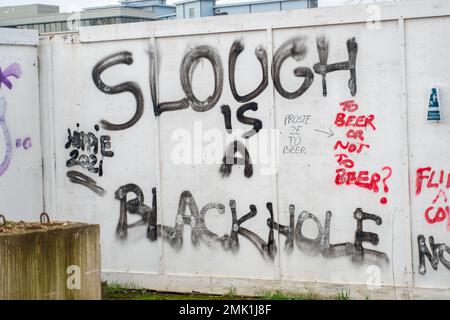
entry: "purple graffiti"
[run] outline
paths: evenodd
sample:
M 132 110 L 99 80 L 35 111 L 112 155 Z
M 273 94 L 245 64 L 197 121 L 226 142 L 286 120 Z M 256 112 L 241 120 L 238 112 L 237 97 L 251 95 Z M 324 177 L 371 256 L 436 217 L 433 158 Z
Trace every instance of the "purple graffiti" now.
M 28 137 L 23 140 L 19 138 L 17 139 L 16 140 L 16 148 L 20 148 L 23 147 L 25 151 L 26 150 L 30 149 L 32 146 L 31 139 L 32 138 Z
M 0 97 L 0 126 L 2 129 L 5 140 L 6 145 L 5 154 L 3 161 L 0 165 L 0 176 L 2 176 L 7 169 L 11 161 L 12 155 L 12 150 L 13 148 L 11 138 L 6 122 L 5 115 L 7 107 L 6 100 L 2 97 Z
M 31 139 L 32 138 L 28 137 L 24 139 L 23 143 L 23 147 L 26 151 L 27 150 L 32 147 L 31 140 Z
M 12 140 L 7 126 L 6 119 L 6 115 L 7 103 L 5 98 L 0 97 L 0 126 L 2 130 L 5 141 L 6 148 L 5 149 L 5 155 L 1 164 L 0 165 L 0 176 L 2 176 L 8 168 L 11 161 L 13 148 Z M 12 89 L 12 82 L 7 78 L 12 77 L 19 79 L 22 75 L 21 65 L 14 63 L 8 67 L 3 72 L 0 67 L 0 89 L 3 83 L 7 88 Z M 27 146 L 31 147 L 31 140 L 29 140 Z
M 14 77 L 18 79 L 22 76 L 22 72 L 20 64 L 14 63 L 4 70 L 3 72 L 1 68 L 0 69 L 0 89 L 2 85 L 2 83 L 7 87 L 12 90 L 12 84 L 9 80 L 8 77 Z

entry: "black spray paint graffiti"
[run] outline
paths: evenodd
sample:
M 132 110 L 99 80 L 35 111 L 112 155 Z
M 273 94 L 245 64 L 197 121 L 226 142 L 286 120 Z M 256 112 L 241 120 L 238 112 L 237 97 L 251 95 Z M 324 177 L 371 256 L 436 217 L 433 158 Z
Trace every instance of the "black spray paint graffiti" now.
M 98 186 L 96 181 L 93 179 L 87 176 L 82 173 L 75 171 L 68 171 L 67 174 L 66 174 L 70 181 L 75 184 L 79 184 L 86 187 L 94 192 L 98 195 L 100 196 L 104 196 L 105 192 L 105 191 L 102 187 Z
M 148 225 L 147 234 L 148 238 L 153 241 L 157 239 L 156 220 L 157 219 L 156 212 L 156 188 L 152 189 L 153 198 L 152 209 L 144 204 L 144 194 L 138 186 L 134 184 L 129 184 L 119 188 L 115 193 L 115 199 L 120 200 L 120 213 L 119 222 L 116 229 L 116 234 L 118 238 L 123 240 L 127 239 L 128 233 L 128 228 L 130 228 L 141 225 Z M 132 224 L 128 224 L 127 213 L 141 215 L 141 220 Z M 135 193 L 136 198 L 131 200 L 127 200 L 128 193 Z
M 242 142 L 235 141 L 229 145 L 226 150 L 223 158 L 223 162 L 219 170 L 223 177 L 228 177 L 231 173 L 233 165 L 245 165 L 244 174 L 249 179 L 253 174 L 253 167 L 248 150 Z M 252 125 L 252 129 L 242 135 L 243 138 L 248 139 L 257 134 L 263 127 L 262 121 L 258 119 L 248 117 L 243 114 L 249 110 L 257 111 L 258 107 L 257 103 L 251 102 L 245 104 L 238 108 L 237 113 L 237 117 L 240 122 L 245 124 Z M 232 133 L 231 114 L 231 110 L 228 105 L 224 105 L 220 108 L 224 117 L 226 131 L 230 134 Z M 236 158 L 235 155 L 238 151 L 244 158 Z
M 267 203 L 266 207 L 269 213 L 267 224 L 269 228 L 269 233 L 267 242 L 251 230 L 241 227 L 244 223 L 257 215 L 257 209 L 255 205 L 249 205 L 250 212 L 238 219 L 235 200 L 230 200 L 229 204 L 232 221 L 232 227 L 230 234 L 226 234 L 220 237 L 209 229 L 206 225 L 206 215 L 210 210 L 215 210 L 220 214 L 224 214 L 226 210 L 224 205 L 219 203 L 209 203 L 200 210 L 193 196 L 189 191 L 185 191 L 181 194 L 175 223 L 175 227 L 171 227 L 157 224 L 156 189 L 152 189 L 153 200 L 152 207 L 146 206 L 142 190 L 136 184 L 129 184 L 119 188 L 116 192 L 116 199 L 120 201 L 120 216 L 116 231 L 117 237 L 121 240 L 127 240 L 128 229 L 141 225 L 147 225 L 147 238 L 155 242 L 160 236 L 176 249 L 180 250 L 183 245 L 183 232 L 184 226 L 191 226 L 191 242 L 195 247 L 202 241 L 208 246 L 218 243 L 226 251 L 236 252 L 239 248 L 239 235 L 249 240 L 265 258 L 274 259 L 277 252 L 277 247 L 274 235 L 274 229 L 286 237 L 285 250 L 289 253 L 294 249 L 294 239 L 298 248 L 310 254 L 316 255 L 321 252 L 324 257 L 337 258 L 335 257 L 349 256 L 355 264 L 361 264 L 366 262 L 379 263 L 388 263 L 389 259 L 384 253 L 362 247 L 362 242 L 370 242 L 374 245 L 378 244 L 378 235 L 363 231 L 363 221 L 368 220 L 375 221 L 378 226 L 383 222 L 379 216 L 366 213 L 361 209 L 356 209 L 354 214 L 357 224 L 354 243 L 329 244 L 331 219 L 332 213 L 327 211 L 324 229 L 317 217 L 304 211 L 300 215 L 294 227 L 295 208 L 292 204 L 289 208 L 290 216 L 289 226 L 284 226 L 275 222 L 272 203 Z M 318 232 L 316 239 L 308 239 L 302 232 L 303 223 L 308 219 L 312 219 L 317 224 Z M 132 224 L 127 223 L 127 213 L 141 215 L 141 220 Z M 129 193 L 134 194 L 134 198 L 130 199 Z
M 236 116 L 239 122 L 253 126 L 253 129 L 250 130 L 242 135 L 242 138 L 249 139 L 259 132 L 262 129 L 263 125 L 262 121 L 258 119 L 248 117 L 243 114 L 249 110 L 258 111 L 258 105 L 255 101 L 241 105 L 236 112 Z M 233 127 L 231 123 L 231 110 L 229 105 L 224 105 L 220 107 L 225 123 L 225 128 L 230 135 L 233 131 Z
M 258 109 L 258 104 L 254 102 L 250 102 L 240 106 L 236 112 L 237 120 L 242 123 L 253 126 L 253 128 L 247 132 L 242 135 L 243 138 L 248 139 L 256 134 L 263 128 L 263 124 L 261 120 L 255 118 L 251 118 L 244 115 L 248 110 L 257 111 Z M 232 130 L 231 110 L 228 104 L 221 106 L 221 112 L 224 117 L 225 126 L 227 133 L 231 134 L 233 129 Z
M 209 46 L 199 46 L 190 50 L 184 57 L 181 65 L 180 74 L 181 85 L 189 101 L 189 103 L 193 110 L 200 112 L 204 112 L 209 110 L 215 106 L 221 96 L 223 88 L 223 69 L 219 54 L 217 53 L 215 49 Z M 194 94 L 192 88 L 192 76 L 196 66 L 201 58 L 209 60 L 212 65 L 214 74 L 214 93 L 204 101 L 198 100 Z
M 70 159 L 66 161 L 66 166 L 70 168 L 75 166 L 79 166 L 89 171 L 102 177 L 104 168 L 103 163 L 105 157 L 114 157 L 114 152 L 110 150 L 111 148 L 111 138 L 107 135 L 101 135 L 98 139 L 97 134 L 100 129 L 98 125 L 94 125 L 95 133 L 89 132 L 79 131 L 80 124 L 76 124 L 76 128 L 73 132 L 68 128 L 68 134 L 67 141 L 65 145 L 65 149 L 73 149 L 70 153 Z M 86 187 L 100 196 L 104 196 L 105 190 L 97 185 L 97 182 L 93 179 L 80 172 L 71 170 L 67 172 L 67 176 L 72 183 L 81 185 Z M 101 156 L 101 160 L 99 161 L 99 156 Z
M 273 58 L 272 73 L 275 88 L 281 96 L 287 99 L 295 99 L 299 97 L 307 91 L 313 82 L 314 78 L 314 74 L 310 68 L 304 67 L 297 67 L 294 71 L 294 75 L 297 77 L 303 77 L 305 79 L 301 86 L 294 92 L 289 92 L 284 89 L 281 83 L 280 75 L 281 71 L 281 67 L 288 57 L 292 57 L 296 61 L 300 61 L 304 59 L 307 53 L 306 38 L 304 37 L 296 37 L 286 42 L 278 49 Z
M 155 48 L 151 47 L 149 51 L 149 79 L 150 89 L 154 111 L 154 115 L 157 117 L 161 115 L 164 112 L 169 111 L 173 111 L 185 109 L 189 107 L 189 103 L 186 97 L 178 101 L 166 102 L 160 103 L 159 100 L 157 86 L 157 54 Z
M 157 93 L 157 57 L 156 50 L 152 47 L 149 52 L 150 66 L 150 86 L 155 116 L 159 116 L 162 112 L 179 110 L 187 108 L 191 105 L 193 110 L 200 112 L 204 112 L 213 108 L 220 98 L 223 88 L 223 69 L 220 58 L 216 51 L 210 46 L 198 46 L 190 50 L 184 57 L 180 69 L 180 80 L 186 97 L 178 101 L 159 103 Z M 308 51 L 306 43 L 306 37 L 295 37 L 282 44 L 273 57 L 272 68 L 272 76 L 275 88 L 280 95 L 287 99 L 296 99 L 305 93 L 311 86 L 314 80 L 314 72 L 308 67 L 298 67 L 293 70 L 295 76 L 305 79 L 297 90 L 290 92 L 285 90 L 281 82 L 281 68 L 289 57 L 299 62 L 305 58 Z M 317 41 L 317 48 L 320 62 L 313 66 L 314 71 L 322 76 L 323 96 L 327 96 L 326 74 L 332 72 L 344 70 L 349 70 L 351 76 L 348 84 L 352 95 L 356 94 L 357 90 L 356 79 L 356 60 L 358 48 L 355 38 L 347 40 L 347 48 L 349 56 L 348 61 L 328 65 L 329 45 L 325 37 L 319 37 Z M 237 58 L 243 51 L 245 46 L 242 40 L 235 40 L 230 49 L 228 63 L 228 72 L 230 88 L 235 100 L 239 102 L 247 102 L 259 96 L 268 87 L 268 60 L 267 53 L 263 46 L 258 46 L 254 52 L 262 68 L 262 81 L 255 90 L 246 95 L 242 96 L 237 92 L 235 75 Z M 192 90 L 192 75 L 201 57 L 209 60 L 213 68 L 215 85 L 213 95 L 204 101 L 199 101 L 195 96 Z M 247 110 L 258 111 L 257 103 L 252 102 L 242 105 L 237 112 L 237 118 L 241 123 L 252 125 L 253 129 L 243 135 L 244 139 L 249 139 L 260 131 L 263 125 L 261 120 L 244 116 Z M 231 111 L 229 105 L 222 105 L 221 109 L 224 119 L 226 131 L 230 134 L 232 132 Z M 220 169 L 223 177 L 230 174 L 232 165 L 236 163 L 234 156 L 232 162 L 224 162 Z M 224 158 L 229 158 L 230 150 L 235 149 L 236 142 L 227 147 Z M 248 163 L 245 177 L 251 177 L 253 169 L 250 171 L 251 162 L 244 162 Z M 244 147 L 242 154 L 249 153 Z
M 180 66 L 180 81 L 186 97 L 176 101 L 165 102 L 159 103 L 157 76 L 158 72 L 157 63 L 158 54 L 156 49 L 152 45 L 148 51 L 149 63 L 149 78 L 150 90 L 155 116 L 160 116 L 163 112 L 181 110 L 191 106 L 194 111 L 204 112 L 213 108 L 220 99 L 223 89 L 223 66 L 219 55 L 213 47 L 205 45 L 201 45 L 193 48 L 186 53 Z M 128 92 L 134 95 L 136 102 L 136 112 L 130 120 L 122 124 L 114 124 L 105 120 L 101 120 L 102 127 L 108 130 L 122 130 L 131 127 L 139 121 L 144 111 L 144 100 L 142 92 L 138 84 L 129 81 L 115 86 L 110 86 L 101 81 L 101 74 L 106 70 L 116 65 L 121 64 L 131 65 L 133 61 L 132 53 L 123 51 L 111 55 L 103 59 L 93 68 L 92 75 L 93 80 L 98 89 L 106 94 L 117 94 Z M 272 68 L 272 76 L 275 88 L 280 95 L 287 99 L 295 99 L 299 97 L 309 89 L 314 79 L 314 72 L 308 67 L 298 67 L 294 69 L 294 76 L 306 78 L 300 88 L 293 92 L 286 91 L 281 84 L 280 74 L 283 63 L 290 57 L 298 61 L 303 60 L 307 54 L 306 37 L 295 37 L 282 44 L 273 57 Z M 327 96 L 326 73 L 342 70 L 349 70 L 351 75 L 348 85 L 353 96 L 357 93 L 356 77 L 356 60 L 358 48 L 355 38 L 347 40 L 347 46 L 349 57 L 349 61 L 327 65 L 329 44 L 325 38 L 321 37 L 317 39 L 317 46 L 320 62 L 315 64 L 313 68 L 316 73 L 322 75 L 323 95 Z M 237 39 L 232 45 L 229 52 L 228 67 L 229 82 L 231 91 L 236 101 L 241 103 L 248 102 L 257 97 L 267 88 L 269 79 L 267 51 L 261 45 L 256 48 L 255 54 L 262 68 L 262 80 L 255 90 L 246 95 L 242 96 L 237 92 L 235 71 L 237 58 L 244 49 L 244 42 Z M 213 68 L 214 76 L 214 93 L 204 101 L 198 100 L 192 90 L 192 75 L 201 57 L 209 60 Z
M 253 174 L 253 166 L 250 157 L 250 155 L 245 145 L 238 141 L 235 141 L 228 146 L 224 156 L 222 164 L 219 171 L 222 175 L 222 177 L 227 177 L 231 174 L 232 166 L 235 165 L 245 165 L 244 174 L 249 179 Z M 257 134 L 263 127 L 262 121 L 258 119 L 248 117 L 243 114 L 250 110 L 255 111 L 259 110 L 256 102 L 251 102 L 245 104 L 238 108 L 237 113 L 237 119 L 244 124 L 253 125 L 252 129 L 242 135 L 243 138 L 248 139 Z M 224 117 L 226 131 L 230 134 L 232 133 L 231 114 L 231 110 L 228 105 L 224 105 L 220 108 Z M 245 158 L 236 158 L 235 155 L 237 151 Z
M 238 235 L 245 237 L 253 243 L 263 255 L 273 259 L 276 252 L 276 248 L 274 240 L 273 227 L 269 234 L 269 238 L 267 243 L 257 235 L 251 231 L 240 226 L 246 221 L 256 216 L 256 206 L 250 205 L 250 212 L 237 220 L 236 203 L 231 199 L 230 206 L 232 213 L 232 229 L 229 235 L 225 235 L 220 237 L 208 229 L 205 223 L 205 216 L 211 210 L 216 210 L 221 214 L 225 214 L 225 206 L 219 203 L 211 203 L 206 205 L 199 211 L 198 207 L 191 193 L 187 190 L 181 194 L 177 215 L 175 223 L 175 227 L 157 225 L 156 200 L 156 189 L 151 190 L 153 194 L 152 209 L 144 204 L 144 196 L 142 191 L 136 184 L 129 184 L 119 188 L 116 192 L 115 198 L 120 201 L 120 215 L 118 224 L 116 230 L 117 237 L 121 240 L 126 240 L 128 235 L 128 229 L 141 225 L 147 225 L 147 238 L 152 241 L 156 241 L 160 237 L 167 241 L 173 247 L 178 250 L 182 248 L 183 242 L 183 230 L 185 225 L 191 226 L 191 241 L 196 246 L 202 241 L 208 245 L 214 242 L 220 243 L 223 248 L 234 252 L 239 249 L 239 240 Z M 142 218 L 138 222 L 128 225 L 127 218 L 128 213 L 133 214 L 139 214 Z M 134 199 L 128 200 L 129 192 L 135 195 Z M 186 214 L 187 209 L 189 209 L 190 215 Z M 274 213 L 270 210 L 272 219 Z
M 243 143 L 239 141 L 235 141 L 228 146 L 224 157 L 223 162 L 219 170 L 223 177 L 231 175 L 232 167 L 234 165 L 244 165 L 244 173 L 245 177 L 250 178 L 253 174 L 253 167 L 248 150 Z M 242 155 L 239 159 L 234 155 L 238 152 Z
M 189 50 L 183 58 L 179 73 L 181 85 L 186 96 L 180 100 L 160 103 L 157 91 L 157 76 L 158 72 L 157 65 L 157 50 L 152 46 L 149 51 L 149 82 L 155 116 L 160 116 L 163 112 L 181 110 L 191 106 L 194 111 L 204 112 L 213 108 L 220 99 L 223 89 L 223 66 L 219 55 L 214 48 L 206 45 L 200 45 Z M 274 55 L 272 63 L 272 78 L 277 92 L 286 99 L 296 99 L 306 92 L 311 86 L 314 80 L 314 73 L 312 69 L 305 67 L 298 67 L 294 69 L 294 76 L 304 78 L 302 85 L 293 92 L 288 92 L 283 88 L 280 76 L 282 64 L 290 57 L 297 61 L 305 59 L 308 49 L 306 43 L 306 37 L 299 36 L 291 39 L 282 44 Z M 243 52 L 245 46 L 242 40 L 235 40 L 230 48 L 228 60 L 228 78 L 231 91 L 235 100 L 241 103 L 249 102 L 257 97 L 268 87 L 269 75 L 268 57 L 265 48 L 261 45 L 256 48 L 255 54 L 262 68 L 262 80 L 255 90 L 243 96 L 237 92 L 236 83 L 236 64 L 238 56 Z M 348 84 L 352 95 L 356 94 L 357 90 L 356 79 L 356 60 L 358 48 L 355 38 L 347 40 L 347 46 L 349 57 L 348 61 L 327 65 L 329 46 L 325 37 L 321 37 L 316 40 L 320 61 L 313 66 L 314 71 L 322 76 L 323 90 L 324 97 L 327 93 L 326 80 L 326 73 L 349 70 L 351 77 Z M 199 101 L 195 96 L 192 90 L 192 75 L 201 57 L 209 60 L 213 68 L 214 76 L 214 93 L 204 101 Z M 119 56 L 124 53 L 120 53 L 111 57 Z
M 159 103 L 157 92 L 157 74 L 156 51 L 153 47 L 149 49 L 150 80 L 150 87 L 155 116 L 158 116 L 167 111 L 174 111 L 188 108 L 190 105 L 196 112 L 206 112 L 215 106 L 222 95 L 223 85 L 223 66 L 219 55 L 214 48 L 205 45 L 195 47 L 188 51 L 184 57 L 180 67 L 180 81 L 186 98 L 176 101 Z M 192 85 L 192 77 L 196 67 L 202 58 L 207 59 L 212 64 L 214 75 L 214 90 L 213 94 L 203 101 L 198 100 L 193 92 Z
M 235 80 L 235 76 L 236 62 L 238 57 L 245 47 L 244 43 L 240 40 L 236 40 L 233 44 L 230 50 L 229 57 L 229 82 L 232 93 L 236 101 L 243 103 L 248 102 L 261 94 L 265 90 L 268 85 L 268 60 L 267 53 L 263 46 L 258 46 L 255 51 L 255 54 L 259 61 L 261 65 L 262 71 L 262 81 L 256 89 L 250 93 L 244 96 L 239 95 L 236 88 Z
M 221 106 L 221 111 L 224 117 L 225 126 L 227 133 L 231 134 L 232 132 L 231 112 L 231 110 L 229 106 L 228 105 L 225 105 Z
M 357 56 L 358 48 L 355 38 L 349 39 L 347 42 L 347 47 L 349 58 L 349 60 L 345 62 L 336 63 L 328 65 L 329 44 L 325 37 L 319 37 L 317 40 L 317 47 L 319 54 L 319 62 L 313 66 L 314 71 L 322 76 L 323 96 L 326 97 L 327 95 L 327 91 L 326 74 L 331 72 L 345 70 L 350 70 L 350 78 L 348 84 L 349 88 L 351 92 L 352 96 L 355 96 L 357 91 L 356 76 L 356 60 Z
M 379 242 L 378 235 L 376 234 L 363 231 L 363 220 L 370 220 L 375 221 L 377 225 L 382 225 L 382 220 L 379 216 L 363 212 L 360 208 L 356 209 L 354 213 L 354 217 L 357 221 L 357 227 L 354 243 L 330 244 L 330 229 L 332 214 L 329 210 L 326 215 L 324 228 L 318 218 L 312 214 L 304 211 L 299 215 L 295 228 L 294 223 L 295 205 L 290 205 L 289 209 L 290 217 L 289 226 L 283 226 L 269 219 L 268 222 L 269 228 L 273 223 L 275 230 L 286 237 L 285 248 L 286 252 L 292 252 L 294 245 L 294 241 L 300 249 L 314 256 L 320 253 L 326 257 L 332 257 L 351 256 L 353 262 L 357 263 L 361 263 L 368 259 L 374 261 L 382 260 L 388 262 L 388 257 L 384 253 L 362 247 L 363 242 L 369 242 L 376 246 Z M 316 239 L 310 239 L 303 235 L 302 230 L 303 224 L 310 218 L 317 226 L 318 233 Z
M 100 154 L 102 158 L 107 157 L 114 157 L 114 152 L 109 150 L 111 147 L 111 137 L 108 135 L 101 135 L 99 139 L 95 133 L 91 132 L 86 133 L 82 131 L 78 131 L 80 126 L 78 123 L 76 128 L 73 132 L 68 128 L 68 135 L 65 147 L 67 149 L 74 148 L 70 153 L 70 159 L 66 161 L 66 166 L 70 168 L 76 166 L 80 166 L 92 173 L 102 176 L 103 174 L 103 160 L 98 161 L 99 147 L 100 145 Z M 95 125 L 95 131 L 97 132 L 100 130 L 98 125 Z M 81 150 L 82 154 L 79 154 Z M 98 162 L 98 166 L 96 166 Z
M 138 84 L 134 82 L 127 82 L 114 86 L 109 86 L 102 81 L 101 76 L 104 71 L 116 65 L 121 64 L 131 65 L 133 61 L 132 53 L 125 51 L 109 56 L 100 61 L 93 69 L 92 76 L 94 82 L 98 89 L 106 94 L 118 94 L 126 92 L 130 92 L 135 97 L 136 103 L 136 111 L 132 118 L 127 122 L 120 124 L 114 124 L 105 120 L 101 120 L 100 123 L 105 130 L 123 130 L 131 127 L 139 121 L 143 114 L 144 110 L 144 100 L 142 92 Z
M 450 247 L 443 243 L 436 244 L 433 236 L 429 236 L 429 241 L 431 250 L 427 247 L 425 238 L 423 235 L 418 235 L 419 265 L 418 269 L 420 274 L 425 274 L 426 270 L 425 257 L 427 258 L 431 265 L 434 270 L 438 269 L 439 260 L 449 271 L 450 269 L 450 261 L 446 259 L 444 255 L 445 253 L 450 254 Z
M 248 139 L 259 132 L 262 129 L 263 125 L 261 121 L 257 119 L 247 117 L 243 114 L 249 110 L 256 111 L 258 110 L 258 106 L 257 103 L 251 102 L 241 106 L 237 111 L 237 117 L 240 122 L 245 124 L 252 125 L 253 129 L 243 134 L 244 139 Z
M 192 48 L 183 57 L 179 73 L 181 84 L 185 97 L 177 101 L 159 103 L 157 78 L 158 72 L 158 55 L 155 47 L 151 46 L 148 53 L 149 59 L 149 78 L 150 90 L 155 116 L 160 116 L 163 112 L 181 110 L 191 106 L 194 111 L 205 112 L 213 108 L 218 102 L 221 97 L 223 89 L 223 68 L 220 56 L 213 47 L 206 45 L 201 45 Z M 92 77 L 98 89 L 107 94 L 117 94 L 130 91 L 136 99 L 136 111 L 134 115 L 128 122 L 121 124 L 113 124 L 105 120 L 101 120 L 102 127 L 109 130 L 122 130 L 130 127 L 138 122 L 144 111 L 144 99 L 140 88 L 135 82 L 127 82 L 114 86 L 108 86 L 101 79 L 101 74 L 109 68 L 119 64 L 132 65 L 133 59 L 131 52 L 124 51 L 109 56 L 97 63 L 92 72 Z M 308 51 L 306 44 L 306 37 L 295 37 L 282 44 L 273 57 L 272 68 L 272 78 L 277 92 L 286 99 L 296 99 L 306 92 L 311 86 L 314 80 L 314 72 L 308 67 L 295 67 L 294 76 L 304 78 L 303 84 L 296 90 L 290 93 L 284 89 L 280 77 L 282 64 L 289 58 L 299 61 L 304 59 Z M 342 70 L 349 70 L 351 75 L 349 86 L 352 95 L 356 95 L 356 60 L 358 46 L 354 38 L 347 41 L 347 47 L 349 55 L 349 61 L 327 65 L 329 45 L 325 37 L 317 38 L 317 47 L 319 54 L 320 62 L 314 65 L 314 71 L 322 76 L 323 94 L 327 96 L 326 73 Z M 259 96 L 268 87 L 268 60 L 267 53 L 263 46 L 258 46 L 254 52 L 262 68 L 262 80 L 255 90 L 246 95 L 242 96 L 237 92 L 235 75 L 237 58 L 243 51 L 245 46 L 242 40 L 235 40 L 229 51 L 228 72 L 230 88 L 235 100 L 242 103 L 247 102 Z M 208 60 L 212 65 L 214 76 L 214 90 L 211 96 L 203 101 L 198 100 L 193 91 L 192 80 L 195 69 L 202 58 Z M 240 122 L 254 127 L 242 136 L 247 139 L 257 134 L 263 125 L 261 120 L 244 116 L 248 110 L 257 111 L 258 107 L 256 103 L 252 102 L 242 105 L 237 112 L 237 117 Z M 228 133 L 232 133 L 231 110 L 228 105 L 222 105 L 221 110 L 224 117 L 225 127 Z M 231 165 L 236 164 L 234 159 L 232 163 L 224 163 L 219 170 L 223 176 L 228 176 L 231 171 Z M 252 166 L 250 161 L 246 162 L 245 177 L 252 177 Z M 235 148 L 236 142 L 227 147 L 224 159 L 228 158 L 231 149 Z M 248 152 L 244 147 L 242 154 L 246 154 L 245 158 L 249 160 Z

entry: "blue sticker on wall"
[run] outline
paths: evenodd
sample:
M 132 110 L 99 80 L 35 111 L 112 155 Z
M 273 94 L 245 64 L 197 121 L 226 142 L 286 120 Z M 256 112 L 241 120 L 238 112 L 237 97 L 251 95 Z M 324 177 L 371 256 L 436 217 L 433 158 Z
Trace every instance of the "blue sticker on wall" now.
M 427 120 L 430 121 L 440 121 L 441 119 L 441 113 L 439 99 L 439 89 L 436 87 L 432 88 L 432 89 L 429 101 L 428 115 Z

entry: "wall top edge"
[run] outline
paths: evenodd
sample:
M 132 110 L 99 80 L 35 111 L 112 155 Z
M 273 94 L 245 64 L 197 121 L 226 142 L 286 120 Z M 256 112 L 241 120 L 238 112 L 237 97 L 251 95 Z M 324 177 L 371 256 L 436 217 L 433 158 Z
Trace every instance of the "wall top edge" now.
M 81 27 L 78 32 L 79 36 L 78 41 L 84 43 L 125 40 L 193 35 L 201 35 L 206 34 L 264 30 L 269 28 L 274 29 L 279 29 L 297 27 L 307 27 L 359 23 L 365 23 L 371 20 L 375 10 L 379 10 L 381 21 L 393 21 L 401 19 L 408 19 L 450 16 L 450 0 L 403 0 L 399 2 L 387 2 L 379 4 L 371 4 L 291 10 L 285 11 L 208 17 L 189 19 L 146 22 L 87 27 Z M 57 37 L 65 37 L 64 34 L 49 36 L 51 40 L 59 42 Z M 45 36 L 40 38 L 44 40 Z
M 16 45 L 35 46 L 39 46 L 39 36 L 37 30 L 27 30 L 7 28 L 0 28 L 0 45 Z

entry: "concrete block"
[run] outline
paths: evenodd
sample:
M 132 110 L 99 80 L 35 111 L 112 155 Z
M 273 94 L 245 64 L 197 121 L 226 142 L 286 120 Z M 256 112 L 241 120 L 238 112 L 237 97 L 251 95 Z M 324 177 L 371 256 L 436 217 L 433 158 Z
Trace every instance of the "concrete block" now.
M 0 300 L 10 300 L 14 299 L 27 300 L 54 300 L 73 299 L 82 300 L 101 299 L 101 275 L 100 230 L 98 225 L 92 225 L 77 223 L 71 223 L 63 225 L 56 225 L 41 229 L 25 230 L 16 233 L 4 232 L 0 233 Z

